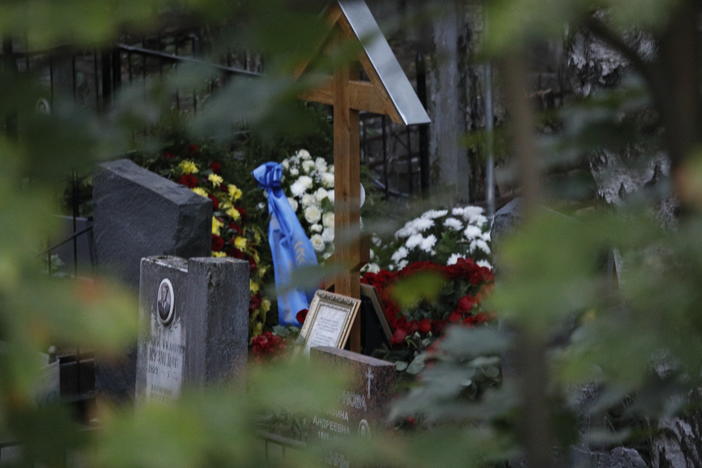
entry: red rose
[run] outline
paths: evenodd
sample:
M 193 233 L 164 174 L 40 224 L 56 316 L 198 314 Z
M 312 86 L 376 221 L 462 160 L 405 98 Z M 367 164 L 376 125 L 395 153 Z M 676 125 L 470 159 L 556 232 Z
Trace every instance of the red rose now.
M 426 334 L 432 331 L 432 321 L 426 318 L 419 321 L 419 331 Z
M 199 179 L 195 176 L 191 174 L 187 174 L 180 176 L 177 181 L 179 184 L 192 188 L 196 187 L 199 183 Z
M 296 319 L 301 326 L 305 321 L 306 317 L 308 313 L 308 309 L 300 309 L 302 310 L 298 311 L 296 315 Z
M 219 206 L 219 202 L 217 198 L 212 195 L 208 195 L 208 197 L 212 202 L 213 206 L 213 210 L 218 210 Z
M 394 344 L 398 344 L 403 343 L 407 335 L 407 333 L 404 329 L 400 328 L 397 328 L 394 333 L 391 339 L 391 343 Z
M 270 359 L 282 353 L 285 349 L 286 345 L 284 340 L 279 336 L 274 334 L 269 331 L 267 331 L 255 337 L 251 341 L 252 354 L 259 360 Z
M 215 251 L 220 251 L 224 248 L 225 242 L 223 238 L 217 235 L 212 234 L 212 250 Z
M 189 144 L 188 147 L 188 151 L 190 154 L 194 154 L 198 152 L 200 148 L 199 145 L 195 144 Z
M 210 168 L 214 173 L 219 174 L 220 174 L 222 166 L 220 162 L 214 161 L 210 163 Z
M 460 311 L 456 310 L 455 310 L 448 316 L 448 321 L 452 323 L 457 323 L 461 321 L 462 317 Z
M 239 234 L 242 232 L 241 227 L 235 223 L 234 222 L 230 222 L 228 226 L 229 226 L 229 228 Z
M 242 218 L 245 218 L 247 215 L 247 211 L 242 207 L 237 207 L 237 212 L 238 210 Z
M 457 306 L 457 308 L 464 312 L 468 312 L 468 311 L 472 310 L 476 303 L 476 302 L 475 298 L 469 295 L 465 295 L 459 299 Z
M 166 159 L 174 159 L 176 156 L 174 154 L 167 151 L 163 153 L 163 158 Z

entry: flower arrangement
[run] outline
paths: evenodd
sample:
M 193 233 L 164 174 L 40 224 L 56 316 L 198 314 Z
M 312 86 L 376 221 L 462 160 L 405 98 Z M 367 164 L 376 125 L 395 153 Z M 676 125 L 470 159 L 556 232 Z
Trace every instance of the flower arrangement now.
M 206 146 L 194 144 L 174 146 L 163 152 L 157 158 L 146 161 L 148 168 L 189 188 L 195 193 L 212 201 L 213 209 L 211 240 L 211 250 L 214 257 L 233 257 L 248 261 L 250 265 L 250 286 L 251 298 L 249 307 L 250 317 L 250 336 L 255 337 L 262 333 L 272 304 L 270 300 L 262 295 L 261 287 L 271 270 L 270 265 L 261 258 L 261 251 L 265 243 L 262 227 L 248 215 L 250 210 L 244 198 L 244 192 L 236 184 L 228 182 L 223 174 L 223 164 L 213 153 L 217 152 L 220 157 L 219 148 L 214 151 Z
M 385 249 L 390 249 L 388 268 L 394 271 L 401 270 L 414 262 L 429 261 L 453 266 L 460 258 L 472 258 L 478 266 L 491 268 L 490 259 L 491 252 L 489 227 L 487 219 L 483 214 L 483 208 L 475 206 L 465 206 L 448 209 L 434 209 L 425 212 L 418 217 L 407 222 L 395 233 L 394 238 Z
M 446 265 L 424 261 L 410 263 L 398 271 L 382 270 L 376 273 L 368 272 L 362 276 L 362 282 L 374 286 L 383 305 L 384 313 L 393 333 L 391 343 L 393 347 L 384 358 L 403 362 L 405 366 L 435 341 L 449 324 L 454 324 L 472 327 L 491 321 L 491 314 L 483 309 L 482 304 L 483 300 L 493 287 L 494 277 L 492 270 L 486 266 L 478 265 L 474 260 L 467 258 L 460 258 L 450 265 Z M 431 300 L 422 300 L 412 306 L 402 309 L 398 300 L 398 285 L 414 276 L 428 274 L 440 278 L 438 294 Z
M 307 150 L 298 150 L 294 155 L 283 160 L 281 164 L 284 170 L 284 189 L 290 195 L 288 199 L 293 210 L 298 216 L 302 225 L 309 237 L 320 261 L 326 259 L 333 253 L 334 227 L 334 166 L 321 157 L 313 158 Z

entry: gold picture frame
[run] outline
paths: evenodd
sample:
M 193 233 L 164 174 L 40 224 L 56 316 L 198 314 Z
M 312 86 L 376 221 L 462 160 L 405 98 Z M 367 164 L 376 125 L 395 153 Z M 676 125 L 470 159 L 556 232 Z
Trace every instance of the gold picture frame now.
M 341 349 L 345 346 L 352 327 L 361 305 L 361 300 L 322 290 L 317 290 L 311 302 L 306 319 L 300 333 L 302 348 L 305 354 L 309 354 L 310 348 L 318 346 L 329 346 Z

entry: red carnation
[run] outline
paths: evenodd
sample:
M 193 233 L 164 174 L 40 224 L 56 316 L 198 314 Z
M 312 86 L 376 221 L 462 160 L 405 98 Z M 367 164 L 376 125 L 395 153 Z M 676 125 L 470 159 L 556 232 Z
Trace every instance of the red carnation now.
M 225 242 L 223 238 L 217 235 L 212 234 L 212 250 L 215 251 L 220 251 L 224 248 Z
M 200 149 L 199 145 L 195 144 L 189 144 L 188 147 L 188 152 L 191 154 L 197 153 Z
M 251 341 L 252 354 L 259 360 L 264 360 L 272 358 L 282 353 L 285 349 L 286 345 L 284 340 L 279 336 L 274 334 L 269 331 L 267 331 L 255 337 Z
M 406 337 L 407 337 L 407 333 L 404 329 L 400 328 L 397 328 L 394 333 L 391 339 L 392 344 L 398 344 L 403 343 Z
M 432 322 L 430 319 L 426 318 L 419 321 L 419 327 L 418 327 L 420 332 L 426 334 L 432 331 Z
M 163 153 L 163 158 L 166 159 L 174 159 L 176 156 L 172 153 L 167 151 Z
M 213 210 L 218 210 L 219 206 L 219 202 L 217 198 L 212 195 L 208 195 L 208 197 L 212 202 L 213 206 Z
M 219 174 L 221 173 L 221 170 L 222 166 L 220 162 L 214 161 L 210 163 L 210 168 L 214 173 Z
M 252 312 L 260 307 L 262 300 L 260 293 L 254 294 L 251 298 L 249 306 L 249 311 Z
M 196 187 L 199 183 L 199 179 L 195 176 L 191 174 L 187 174 L 180 176 L 177 181 L 179 184 L 192 188 Z
M 306 317 L 308 313 L 308 309 L 301 309 L 301 310 L 297 312 L 296 317 L 297 320 L 300 325 L 302 325 L 305 321 Z
M 464 312 L 468 312 L 473 309 L 474 305 L 475 307 L 476 302 L 475 298 L 469 295 L 465 295 L 459 299 L 457 306 L 460 310 Z
M 229 228 L 236 232 L 238 234 L 240 234 L 242 231 L 241 227 L 235 223 L 234 222 L 230 222 L 228 226 L 229 226 Z

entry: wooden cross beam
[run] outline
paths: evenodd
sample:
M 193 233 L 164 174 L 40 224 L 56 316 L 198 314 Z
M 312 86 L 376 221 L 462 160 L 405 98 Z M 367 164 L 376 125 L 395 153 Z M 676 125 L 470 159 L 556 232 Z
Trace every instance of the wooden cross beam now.
M 333 106 L 333 146 L 335 173 L 335 248 L 334 261 L 350 268 L 335 278 L 335 292 L 360 299 L 360 280 L 358 271 L 367 260 L 369 245 L 361 240 L 360 223 L 360 129 L 359 112 L 367 112 L 389 116 L 394 122 L 405 125 L 426 124 L 431 122 L 427 114 L 374 19 L 364 0 L 338 0 L 326 13 L 331 26 L 329 35 L 316 53 L 321 54 L 330 42 L 340 37 L 345 40 L 361 41 L 363 49 L 357 60 L 369 81 L 363 81 L 352 76 L 351 65 L 342 66 L 327 80 L 325 85 L 300 96 L 305 100 Z M 358 317 L 350 335 L 350 349 L 358 353 L 361 349 L 360 320 Z M 304 73 L 316 57 L 312 56 L 295 72 L 298 77 Z

